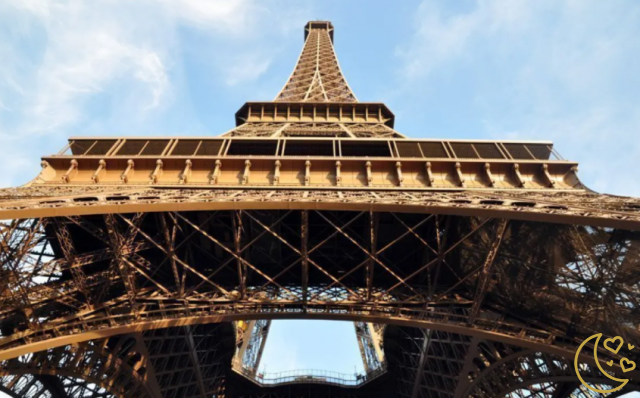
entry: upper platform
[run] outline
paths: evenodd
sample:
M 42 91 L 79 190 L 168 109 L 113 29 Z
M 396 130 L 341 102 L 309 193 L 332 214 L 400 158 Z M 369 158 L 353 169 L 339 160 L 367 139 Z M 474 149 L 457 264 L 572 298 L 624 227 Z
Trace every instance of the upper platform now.
M 334 29 L 333 24 L 329 21 L 309 21 L 304 28 L 304 38 L 306 42 L 307 38 L 312 30 L 326 30 L 333 44 L 334 34 L 333 35 Z
M 43 170 L 33 184 L 96 185 L 132 185 L 266 188 L 276 186 L 281 188 L 442 190 L 481 189 L 504 190 L 583 190 L 576 174 L 576 163 L 564 160 L 554 151 L 551 142 L 428 140 L 394 138 L 392 129 L 377 131 L 364 124 L 345 125 L 337 123 L 312 124 L 296 123 L 275 124 L 263 123 L 252 127 L 244 125 L 223 137 L 213 138 L 179 137 L 73 138 L 60 153 L 43 158 Z M 338 136 L 304 136 L 309 132 Z M 386 138 L 378 138 L 386 132 Z

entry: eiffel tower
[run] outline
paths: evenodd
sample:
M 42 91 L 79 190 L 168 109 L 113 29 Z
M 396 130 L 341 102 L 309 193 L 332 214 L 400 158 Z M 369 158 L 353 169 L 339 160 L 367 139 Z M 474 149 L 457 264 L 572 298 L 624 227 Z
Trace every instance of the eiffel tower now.
M 550 142 L 428 139 L 411 139 L 394 130 L 394 114 L 382 103 L 357 101 L 340 68 L 333 48 L 334 28 L 329 21 L 312 21 L 304 27 L 304 46 L 293 72 L 273 102 L 246 102 L 235 115 L 236 127 L 217 137 L 72 137 L 58 154 L 42 157 L 40 174 L 25 186 L 1 190 L 0 315 L 0 391 L 12 397 L 133 397 L 137 398 L 238 397 L 597 397 L 577 377 L 573 359 L 580 344 L 596 333 L 623 338 L 626 343 L 619 354 L 588 344 L 576 361 L 582 378 L 593 388 L 604 390 L 619 387 L 600 369 L 627 381 L 609 397 L 639 389 L 638 370 L 625 372 L 619 359 L 640 360 L 632 345 L 640 346 L 640 200 L 592 192 L 579 181 L 576 162 L 563 159 Z M 366 371 L 361 375 L 296 371 L 265 375 L 257 370 L 272 319 L 336 320 L 353 322 Z

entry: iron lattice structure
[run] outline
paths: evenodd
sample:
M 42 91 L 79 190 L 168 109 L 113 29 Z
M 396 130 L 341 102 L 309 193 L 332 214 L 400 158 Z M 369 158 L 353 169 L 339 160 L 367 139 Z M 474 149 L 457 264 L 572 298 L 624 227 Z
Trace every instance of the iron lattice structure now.
M 577 163 L 560 158 L 550 142 L 472 141 L 409 139 L 394 130 L 394 116 L 384 104 L 358 102 L 342 74 L 333 49 L 333 25 L 316 21 L 305 26 L 305 45 L 291 77 L 273 102 L 248 102 L 236 114 L 237 127 L 218 137 L 74 137 L 60 153 L 42 158 L 42 171 L 29 185 L 0 191 L 1 240 L 0 267 L 0 390 L 14 397 L 481 397 L 593 397 L 579 382 L 571 365 L 577 345 L 596 332 L 639 343 L 640 200 L 589 191 L 577 177 Z M 354 322 L 368 374 L 350 384 L 323 377 L 291 377 L 269 387 L 256 374 L 271 319 L 328 319 Z M 583 378 L 594 385 L 610 386 L 611 381 L 599 371 L 589 349 L 579 357 Z M 599 354 L 600 365 L 631 382 L 612 396 L 637 388 L 637 370 L 625 374 L 605 350 Z M 624 355 L 638 362 L 638 354 L 624 351 Z

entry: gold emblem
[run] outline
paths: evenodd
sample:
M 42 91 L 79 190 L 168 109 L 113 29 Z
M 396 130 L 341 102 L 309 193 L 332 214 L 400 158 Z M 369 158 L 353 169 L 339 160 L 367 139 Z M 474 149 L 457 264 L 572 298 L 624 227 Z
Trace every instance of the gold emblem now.
M 602 367 L 598 359 L 597 352 L 598 345 L 602 336 L 602 332 L 591 336 L 583 341 L 576 351 L 574 365 L 577 376 L 584 386 L 595 392 L 604 394 L 613 392 L 621 389 L 631 380 L 616 378 L 607 373 Z M 601 372 L 609 379 L 622 383 L 616 387 L 606 390 L 596 388 L 588 385 L 582 377 L 579 371 L 579 356 L 582 349 L 586 344 L 586 343 L 595 338 L 596 339 L 593 353 L 596 365 Z M 617 337 L 605 339 L 603 345 L 607 350 L 617 354 L 625 342 L 621 336 L 615 336 Z M 634 370 L 636 366 L 635 362 L 631 361 L 625 357 L 620 360 L 620 366 L 623 372 L 628 372 Z M 613 360 L 606 362 L 609 366 L 613 366 Z M 617 347 L 612 348 L 616 341 L 619 341 Z M 629 344 L 628 346 L 630 350 L 635 346 Z M 611 348 L 608 343 L 613 343 Z

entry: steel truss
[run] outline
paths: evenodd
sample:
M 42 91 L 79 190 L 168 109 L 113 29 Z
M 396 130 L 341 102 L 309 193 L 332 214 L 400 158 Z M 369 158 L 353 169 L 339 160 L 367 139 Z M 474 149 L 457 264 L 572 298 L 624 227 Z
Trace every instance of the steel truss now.
M 360 322 L 355 322 L 356 337 L 363 362 L 366 374 L 382 371 L 386 366 L 386 362 L 384 354 L 383 337 L 385 325 L 383 324 L 379 324 Z
M 233 369 L 238 372 L 251 378 L 256 378 L 262 355 L 268 335 L 271 322 L 270 320 L 261 319 L 245 322 L 241 321 L 236 323 L 237 334 L 236 343 L 237 348 L 232 365 Z
M 637 336 L 638 256 L 640 236 L 635 232 L 607 228 L 537 223 L 515 220 L 418 214 L 300 210 L 254 211 L 179 212 L 15 220 L 6 225 L 1 238 L 6 255 L 2 257 L 3 283 L 0 359 L 7 361 L 45 349 L 54 351 L 72 344 L 90 344 L 95 339 L 142 331 L 162 396 L 203 395 L 222 389 L 220 358 L 208 348 L 200 353 L 191 338 L 208 324 L 243 319 L 278 319 L 293 318 L 339 319 L 422 327 L 429 330 L 417 352 L 426 352 L 412 366 L 423 370 L 424 384 L 453 396 L 461 393 L 459 379 L 468 349 L 476 339 L 526 348 L 542 358 L 570 359 L 579 340 L 599 331 L 632 339 Z M 172 388 L 188 384 L 192 390 L 167 391 L 150 337 L 159 332 L 163 342 L 170 337 L 182 344 L 169 350 L 203 366 L 201 355 L 213 358 L 209 368 L 186 372 L 183 384 L 170 368 Z M 446 362 L 430 360 L 433 350 L 464 346 L 459 355 L 445 352 Z M 423 384 L 412 379 L 410 397 Z M 541 248 L 531 252 L 522 242 Z M 231 347 L 226 354 L 229 360 L 234 351 Z M 498 368 L 491 377 L 500 377 Z M 599 287 L 607 286 L 604 296 Z
M 155 396 L 167 398 L 224 396 L 225 386 L 225 375 L 233 353 L 234 337 L 231 325 L 212 324 L 214 325 L 200 325 L 151 330 L 143 333 L 143 346 L 152 365 L 157 391 Z
M 77 344 L 58 347 L 6 360 L 0 363 L 0 384 L 7 393 L 22 397 L 37 397 L 41 396 L 56 397 L 150 397 L 154 396 L 144 375 L 144 370 L 147 365 L 147 358 L 136 355 L 136 348 L 129 343 L 137 339 L 131 335 L 123 335 L 114 338 L 94 340 Z

